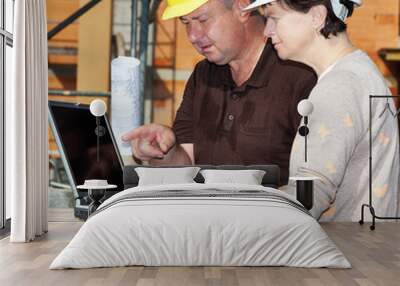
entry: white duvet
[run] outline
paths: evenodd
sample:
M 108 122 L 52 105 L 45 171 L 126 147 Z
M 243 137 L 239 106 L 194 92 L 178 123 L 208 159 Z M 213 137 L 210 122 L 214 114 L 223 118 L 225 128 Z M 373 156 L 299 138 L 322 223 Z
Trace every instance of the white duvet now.
M 187 190 L 205 192 L 209 189 L 220 191 L 260 190 L 288 198 L 296 203 L 293 198 L 275 189 L 251 185 L 215 184 L 180 184 L 173 185 L 137 187 L 126 190 L 110 198 L 101 205 L 98 213 L 89 218 L 72 240 L 51 264 L 49 269 L 105 267 L 136 265 L 157 266 L 278 266 L 351 268 L 350 264 L 341 252 L 329 238 L 314 218 L 293 206 L 277 201 L 259 198 L 231 197 L 199 197 L 150 198 L 116 201 L 133 193 L 150 191 Z

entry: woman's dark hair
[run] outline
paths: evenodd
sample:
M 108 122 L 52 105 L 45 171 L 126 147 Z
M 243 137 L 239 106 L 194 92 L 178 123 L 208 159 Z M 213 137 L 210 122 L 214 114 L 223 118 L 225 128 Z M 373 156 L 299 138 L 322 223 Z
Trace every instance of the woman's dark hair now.
M 323 36 L 328 39 L 331 34 L 336 35 L 341 32 L 346 31 L 347 27 L 346 23 L 345 23 L 335 15 L 332 7 L 331 0 L 281 0 L 281 2 L 285 4 L 290 8 L 296 11 L 306 13 L 314 6 L 321 5 L 325 6 L 327 9 L 327 16 L 326 20 L 325 25 L 320 31 Z M 339 0 L 348 10 L 348 18 L 352 15 L 354 8 L 354 3 L 349 0 Z

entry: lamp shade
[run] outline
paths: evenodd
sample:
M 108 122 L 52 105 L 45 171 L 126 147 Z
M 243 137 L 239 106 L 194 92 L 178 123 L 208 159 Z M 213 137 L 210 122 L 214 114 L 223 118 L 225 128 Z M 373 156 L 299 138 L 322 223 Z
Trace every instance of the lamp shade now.
M 310 100 L 306 99 L 305 99 L 301 101 L 300 101 L 297 107 L 298 113 L 302 116 L 306 116 L 310 115 L 313 111 L 313 105 Z
M 104 115 L 106 111 L 106 105 L 104 101 L 100 99 L 94 99 L 90 104 L 90 111 L 94 116 L 99 117 Z

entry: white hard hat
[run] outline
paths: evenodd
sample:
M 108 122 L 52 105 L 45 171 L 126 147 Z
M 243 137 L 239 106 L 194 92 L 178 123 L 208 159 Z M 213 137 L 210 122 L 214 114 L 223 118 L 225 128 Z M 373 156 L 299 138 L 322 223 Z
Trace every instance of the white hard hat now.
M 341 3 L 341 0 L 331 0 L 332 7 L 334 12 L 337 17 L 343 21 L 347 18 L 349 12 L 346 6 Z M 362 5 L 363 1 L 364 0 L 350 0 L 350 2 L 353 2 L 355 6 L 359 7 L 360 6 Z
M 255 1 L 243 9 L 242 11 L 245 11 L 243 12 L 254 10 L 259 7 L 266 4 L 276 1 L 277 0 L 257 0 Z
M 348 14 L 348 10 L 346 6 L 341 3 L 341 0 L 330 0 L 333 8 L 333 10 L 336 16 L 343 21 L 347 18 Z M 263 5 L 276 1 L 278 0 L 257 0 L 252 3 L 243 9 L 243 11 L 250 11 L 255 9 Z M 363 2 L 363 0 L 349 0 L 349 1 L 354 3 L 357 7 L 361 6 Z

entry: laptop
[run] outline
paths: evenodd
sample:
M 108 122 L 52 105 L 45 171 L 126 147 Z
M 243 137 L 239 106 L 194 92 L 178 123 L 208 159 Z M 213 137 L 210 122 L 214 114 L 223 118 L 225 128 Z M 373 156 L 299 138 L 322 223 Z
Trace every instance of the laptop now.
M 97 152 L 96 118 L 91 113 L 89 109 L 89 105 L 70 103 L 55 101 L 49 101 L 49 120 L 66 172 L 67 176 L 73 192 L 75 200 L 74 212 L 76 217 L 83 219 L 87 219 L 87 211 L 90 200 L 87 195 L 87 190 L 77 190 L 77 186 L 83 184 L 86 179 L 106 179 L 109 184 L 117 185 L 117 188 L 106 192 L 106 198 L 107 198 L 123 190 L 123 162 L 120 154 L 109 122 L 106 116 L 100 117 L 100 125 L 104 127 L 104 135 L 99 138 L 99 148 Z

